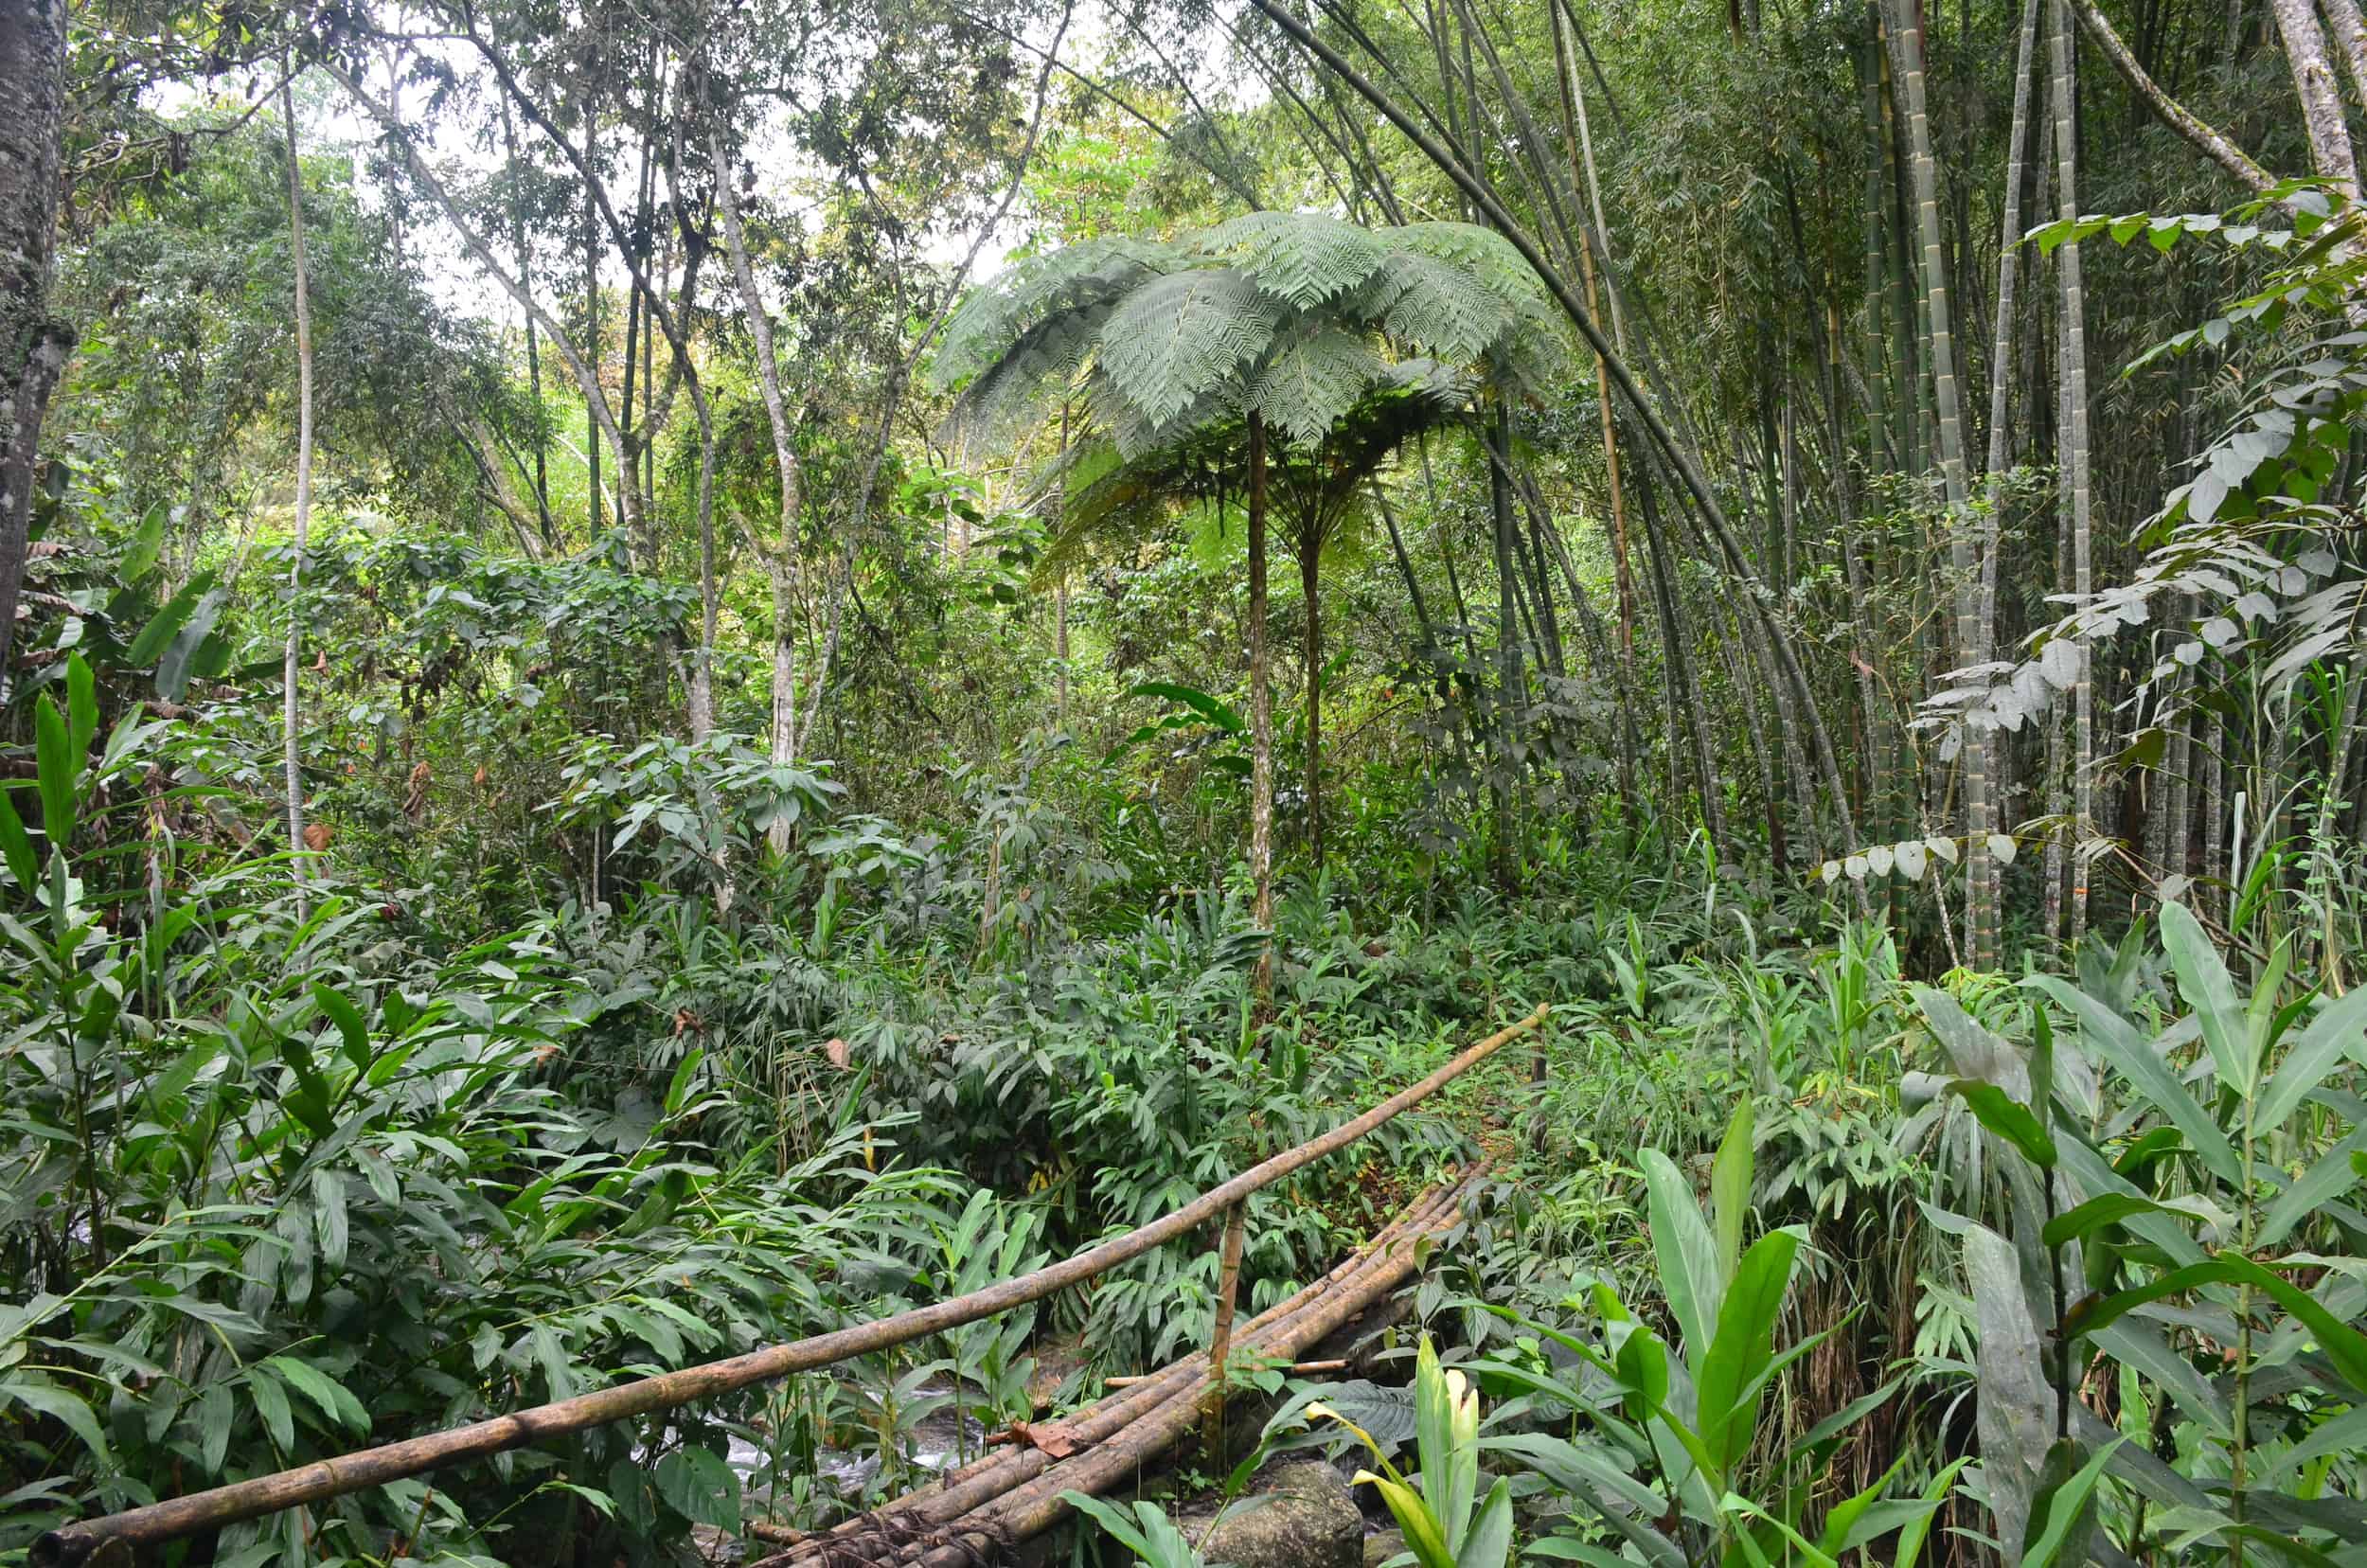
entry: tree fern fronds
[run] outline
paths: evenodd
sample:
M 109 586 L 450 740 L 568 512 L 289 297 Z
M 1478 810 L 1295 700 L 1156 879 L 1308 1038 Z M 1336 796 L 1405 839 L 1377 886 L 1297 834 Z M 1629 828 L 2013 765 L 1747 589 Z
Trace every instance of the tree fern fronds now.
M 1045 417 L 1084 375 L 1112 306 L 1107 302 L 1100 302 L 1053 315 L 1032 326 L 978 374 L 956 400 L 946 420 L 945 438 L 952 445 L 965 446 L 974 441 L 999 444 Z
M 1206 233 L 1200 248 L 1252 274 L 1260 289 L 1298 310 L 1306 310 L 1356 289 L 1388 260 L 1391 252 L 1383 234 L 1317 213 L 1260 212 L 1232 220 Z
M 1414 250 L 1397 250 L 1344 305 L 1360 319 L 1369 322 L 1391 339 L 1436 359 L 1468 362 L 1477 358 L 1515 325 L 1515 312 L 1506 301 L 1465 266 Z
M 1166 447 L 1195 440 L 1211 427 L 1237 421 L 1241 413 L 1239 378 L 1229 377 L 1166 419 L 1153 420 L 1116 390 L 1108 377 L 1096 377 L 1089 385 L 1089 408 L 1122 457 L 1132 461 Z
M 970 293 L 948 323 L 929 369 L 929 382 L 939 390 L 958 384 L 987 368 L 1033 330 L 1062 313 L 1114 301 L 1148 277 L 1190 264 L 1189 259 L 1177 246 L 1121 237 L 1086 241 L 1020 261 Z
M 1203 268 L 1155 278 L 1130 292 L 1101 329 L 1098 373 L 1147 426 L 1163 427 L 1266 352 L 1284 313 L 1282 305 L 1264 294 L 1248 275 L 1232 268 Z
M 1292 442 L 1307 447 L 1321 441 L 1386 370 L 1383 361 L 1359 337 L 1335 326 L 1316 326 L 1289 340 L 1255 376 L 1246 403 Z

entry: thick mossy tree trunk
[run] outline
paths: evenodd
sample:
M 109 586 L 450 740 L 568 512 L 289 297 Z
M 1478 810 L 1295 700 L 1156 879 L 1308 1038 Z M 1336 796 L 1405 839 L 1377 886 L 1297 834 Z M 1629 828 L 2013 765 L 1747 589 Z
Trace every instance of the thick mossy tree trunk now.
M 0 694 L 4 692 L 26 560 L 35 464 L 48 401 L 71 347 L 71 334 L 48 312 L 61 169 L 60 134 L 63 116 L 66 8 L 62 0 L 12 0 L 0 8 L 0 100 L 9 107 L 0 115 Z

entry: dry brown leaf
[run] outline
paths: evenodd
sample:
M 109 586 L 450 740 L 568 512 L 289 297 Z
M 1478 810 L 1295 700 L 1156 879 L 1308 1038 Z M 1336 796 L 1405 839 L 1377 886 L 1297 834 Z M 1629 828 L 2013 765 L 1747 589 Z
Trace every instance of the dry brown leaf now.
M 306 826 L 302 833 L 302 840 L 307 848 L 315 852 L 326 850 L 333 840 L 334 834 L 333 829 L 328 824 L 316 821 Z
M 845 1039 L 833 1037 L 825 1043 L 824 1051 L 827 1058 L 834 1067 L 842 1071 L 847 1070 L 850 1064 L 851 1055 L 850 1046 Z

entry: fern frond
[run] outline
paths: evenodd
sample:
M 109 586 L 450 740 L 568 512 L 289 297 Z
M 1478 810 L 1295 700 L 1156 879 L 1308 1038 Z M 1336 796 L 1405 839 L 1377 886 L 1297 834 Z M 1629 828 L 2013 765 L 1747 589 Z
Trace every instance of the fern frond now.
M 956 400 L 945 424 L 948 442 L 960 448 L 977 442 L 999 444 L 1040 421 L 1073 388 L 1086 369 L 1101 330 L 1114 307 L 1104 301 L 1050 316 L 1031 328 L 977 376 Z
M 1303 312 L 1357 289 L 1390 258 L 1390 246 L 1371 230 L 1317 213 L 1259 212 L 1234 219 L 1209 231 L 1200 242 L 1202 253 L 1224 259 L 1251 274 L 1262 291 Z
M 1144 426 L 1162 429 L 1268 352 L 1285 311 L 1236 268 L 1199 268 L 1155 278 L 1131 291 L 1111 314 L 1100 334 L 1096 374 Z
M 985 370 L 1035 330 L 1064 312 L 1111 304 L 1148 277 L 1188 264 L 1188 258 L 1174 245 L 1121 237 L 1086 241 L 1022 260 L 973 291 L 948 322 L 929 369 L 930 384 L 940 390 L 959 384 Z
M 1469 269 L 1449 260 L 1410 249 L 1396 252 L 1344 305 L 1359 319 L 1372 324 L 1386 335 L 1428 357 L 1468 364 L 1481 356 L 1515 325 L 1515 311 Z
M 1321 440 L 1387 370 L 1382 361 L 1361 338 L 1337 327 L 1325 326 L 1307 330 L 1286 344 L 1256 375 L 1246 402 L 1294 443 L 1308 447 Z

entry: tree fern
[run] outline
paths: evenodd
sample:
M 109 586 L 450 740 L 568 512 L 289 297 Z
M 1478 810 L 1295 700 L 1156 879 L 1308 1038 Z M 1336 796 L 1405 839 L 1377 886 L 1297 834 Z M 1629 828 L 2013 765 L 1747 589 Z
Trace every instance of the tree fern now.
M 1294 443 L 1310 447 L 1321 441 L 1386 371 L 1385 364 L 1361 336 L 1331 325 L 1317 325 L 1304 330 L 1263 364 L 1245 403 Z
M 1515 314 L 1507 303 L 1467 268 L 1449 260 L 1410 250 L 1397 250 L 1360 288 L 1343 306 L 1390 337 L 1433 359 L 1467 363 L 1476 360 L 1515 325 Z
M 1136 288 L 1116 307 L 1101 330 L 1097 370 L 1148 427 L 1160 428 L 1221 385 L 1237 383 L 1241 372 L 1267 353 L 1287 312 L 1260 290 L 1249 274 L 1213 266 L 1157 277 Z
M 1374 231 L 1322 215 L 1263 211 L 1236 219 L 1206 232 L 1198 248 L 1251 274 L 1261 290 L 1298 311 L 1307 311 L 1355 290 L 1390 259 L 1389 230 Z
M 1115 238 L 1082 242 L 1022 260 L 971 293 L 948 322 L 931 366 L 930 381 L 940 389 L 955 386 L 982 373 L 1060 315 L 1105 309 L 1148 279 L 1190 264 L 1192 259 L 1177 248 L 1158 241 Z

